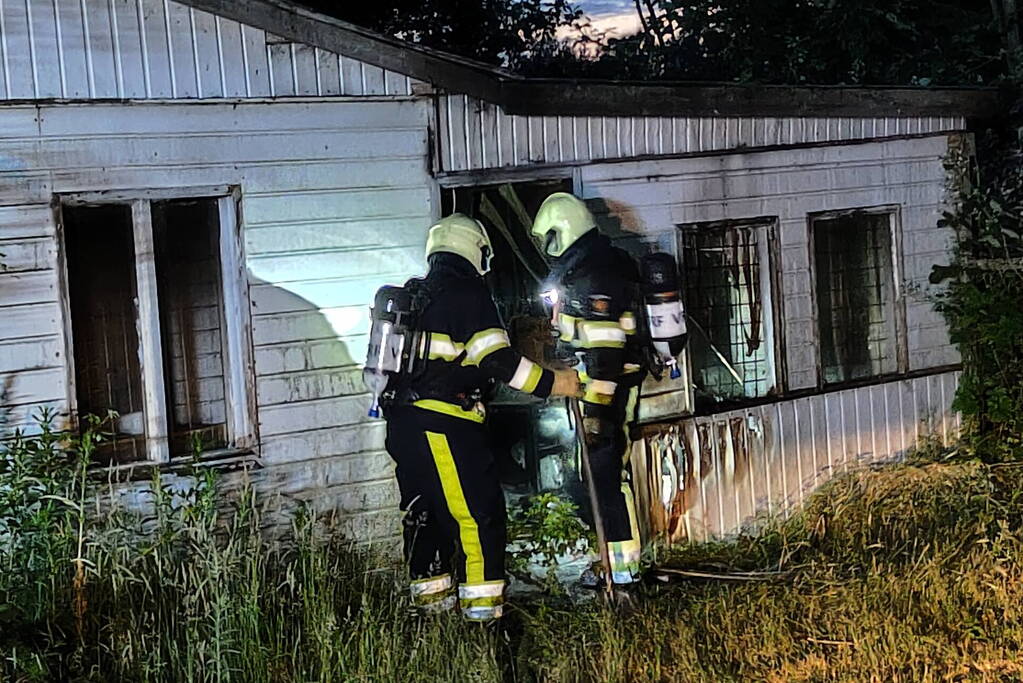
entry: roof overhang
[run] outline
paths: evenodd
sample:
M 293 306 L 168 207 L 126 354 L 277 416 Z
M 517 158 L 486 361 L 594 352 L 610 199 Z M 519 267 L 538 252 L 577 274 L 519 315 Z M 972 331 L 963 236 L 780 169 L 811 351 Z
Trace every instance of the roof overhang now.
M 383 36 L 358 26 L 302 8 L 284 0 L 178 0 L 193 7 L 263 29 L 278 36 L 340 54 L 426 82 L 443 91 L 468 95 L 500 106 L 507 114 L 602 116 L 739 116 L 888 117 L 911 116 L 961 116 L 973 119 L 993 118 L 1004 108 L 997 88 L 851 87 L 837 86 L 775 86 L 732 84 L 603 81 L 522 77 L 483 63 Z

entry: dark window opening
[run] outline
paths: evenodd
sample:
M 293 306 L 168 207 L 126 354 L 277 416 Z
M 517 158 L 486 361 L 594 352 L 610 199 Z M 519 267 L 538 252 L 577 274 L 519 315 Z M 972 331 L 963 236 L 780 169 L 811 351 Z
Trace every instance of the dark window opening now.
M 767 248 L 770 223 L 745 223 L 705 224 L 683 227 L 681 237 L 685 302 L 690 323 L 689 352 L 696 407 L 763 397 L 774 390 L 772 315 Z
M 825 385 L 889 374 L 897 372 L 896 329 L 894 310 L 895 292 L 892 240 L 892 213 L 857 212 L 840 216 L 813 218 L 812 231 L 816 271 L 816 292 L 822 378 Z
M 150 240 L 148 220 L 137 224 L 130 204 L 63 207 L 77 412 L 82 428 L 88 416 L 105 417 L 112 410 L 118 415 L 109 426 L 111 438 L 98 446 L 95 460 L 106 465 L 166 457 L 161 448 L 151 447 L 146 440 L 167 438 L 170 456 L 183 456 L 228 446 L 225 362 L 225 323 L 220 252 L 221 235 L 218 199 L 155 201 L 147 204 L 152 221 L 153 264 L 141 262 L 136 258 L 136 246 Z M 162 367 L 143 367 L 143 345 L 158 325 Z M 158 384 L 161 379 L 164 387 L 164 408 L 157 397 L 146 397 L 146 383 Z M 163 411 L 167 424 L 147 413 Z M 140 301 L 140 290 L 156 300 Z M 156 312 L 144 320 L 141 311 Z
M 217 199 L 153 202 L 152 209 L 165 385 L 168 405 L 170 448 L 173 455 L 225 447 L 227 443 L 223 340 L 223 319 L 221 271 L 219 251 L 220 231 Z
M 145 458 L 145 423 L 143 390 L 140 367 L 139 338 L 137 330 L 135 252 L 131 209 L 125 205 L 93 207 L 66 207 L 63 212 L 71 321 L 74 344 L 75 388 L 79 415 L 105 416 L 111 409 L 120 415 L 111 427 L 111 439 L 100 444 L 96 453 L 97 460 L 108 462 L 129 462 Z

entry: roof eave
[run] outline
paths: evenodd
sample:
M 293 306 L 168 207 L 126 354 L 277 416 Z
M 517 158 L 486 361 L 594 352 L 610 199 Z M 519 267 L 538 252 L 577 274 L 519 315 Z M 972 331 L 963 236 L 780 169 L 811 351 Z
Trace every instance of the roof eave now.
M 990 88 L 854 87 L 832 86 L 773 86 L 742 84 L 635 82 L 534 78 L 513 75 L 494 66 L 383 36 L 358 26 L 302 8 L 284 0 L 178 0 L 193 7 L 263 29 L 284 38 L 340 54 L 432 84 L 440 90 L 467 95 L 501 106 L 506 113 L 523 115 L 630 116 L 741 116 L 888 117 L 911 116 L 960 116 L 972 119 L 988 119 L 1003 111 L 999 90 Z

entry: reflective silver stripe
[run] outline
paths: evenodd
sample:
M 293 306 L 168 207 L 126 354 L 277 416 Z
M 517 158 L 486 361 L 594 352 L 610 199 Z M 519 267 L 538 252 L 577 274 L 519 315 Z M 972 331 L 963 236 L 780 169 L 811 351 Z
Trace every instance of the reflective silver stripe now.
M 453 581 L 451 575 L 444 575 L 439 577 L 417 580 L 411 582 L 410 587 L 412 595 L 416 597 L 440 593 L 449 590 L 453 587 Z
M 626 313 L 620 318 L 619 323 L 623 330 L 627 332 L 634 331 L 636 330 L 637 325 L 635 317 L 630 313 Z
M 590 344 L 602 342 L 620 343 L 623 344 L 626 342 L 626 333 L 618 324 L 608 325 L 603 324 L 597 325 L 590 323 L 584 323 L 579 325 L 580 339 L 586 344 Z
M 612 571 L 612 582 L 617 585 L 624 585 L 637 582 L 638 580 L 630 571 Z
M 417 609 L 429 613 L 441 613 L 449 611 L 453 609 L 457 606 L 457 597 L 451 594 L 450 596 L 428 603 L 417 606 Z
M 587 390 L 606 395 L 613 395 L 615 392 L 617 387 L 617 383 L 605 380 L 591 379 L 587 386 Z
M 466 600 L 471 600 L 481 598 L 487 598 L 502 597 L 505 587 L 505 581 L 494 581 L 480 584 L 463 584 L 459 586 L 459 598 Z
M 498 605 L 494 606 L 480 606 L 464 607 L 462 611 L 465 618 L 472 621 L 488 621 L 501 618 L 503 614 L 503 605 Z
M 485 334 L 474 336 L 466 346 L 468 360 L 472 363 L 477 364 L 485 358 L 491 352 L 500 348 L 510 346 L 510 341 L 507 332 L 503 330 L 494 330 Z
M 461 352 L 459 345 L 449 340 L 433 338 L 430 340 L 429 353 L 430 358 L 438 357 L 447 360 L 454 360 Z
M 522 358 L 519 363 L 515 373 L 508 384 L 511 388 L 520 390 L 524 387 L 532 372 L 534 365 L 529 359 Z

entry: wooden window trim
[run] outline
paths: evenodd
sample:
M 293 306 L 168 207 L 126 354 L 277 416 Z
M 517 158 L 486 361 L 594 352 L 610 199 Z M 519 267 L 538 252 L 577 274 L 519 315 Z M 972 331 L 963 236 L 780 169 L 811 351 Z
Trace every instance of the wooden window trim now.
M 675 255 L 683 282 L 687 276 L 684 260 L 683 236 L 686 231 L 719 230 L 738 227 L 757 227 L 760 237 L 757 247 L 763 261 L 760 267 L 760 280 L 762 303 L 764 310 L 763 322 L 766 328 L 765 342 L 770 344 L 766 357 L 769 367 L 768 383 L 771 387 L 765 396 L 727 400 L 728 409 L 757 404 L 785 394 L 787 390 L 787 381 L 785 365 L 783 312 L 784 298 L 781 294 L 781 262 L 779 248 L 779 216 L 756 216 L 752 217 L 676 224 L 676 234 L 674 242 Z M 691 345 L 687 344 L 683 354 L 684 374 L 686 381 L 686 402 L 689 414 L 696 414 L 695 385 L 693 381 L 693 364 L 691 360 Z M 690 336 L 701 334 L 694 329 L 690 329 Z
M 159 316 L 151 205 L 160 200 L 215 199 L 218 204 L 222 310 L 225 395 L 228 402 L 226 420 L 229 447 L 204 454 L 202 459 L 219 462 L 227 455 L 241 457 L 258 456 L 254 362 L 254 353 L 251 333 L 249 289 L 245 260 L 240 188 L 231 185 L 73 193 L 54 196 L 58 242 L 58 262 L 60 282 L 60 306 L 64 331 L 67 377 L 67 396 L 72 430 L 79 427 L 75 378 L 75 357 L 71 321 L 70 298 L 62 207 L 107 204 L 130 205 L 135 243 L 135 265 L 138 294 L 137 304 L 146 433 L 146 459 L 121 465 L 111 465 L 102 469 L 119 469 L 148 465 L 171 466 L 181 458 L 171 458 L 169 447 L 169 418 L 165 395 L 162 342 Z
M 816 387 L 820 391 L 877 383 L 909 374 L 908 335 L 906 312 L 906 290 L 904 276 L 902 229 L 902 204 L 885 204 L 809 213 L 806 220 L 806 241 L 808 252 L 811 301 L 811 312 L 813 324 L 813 339 L 816 355 Z M 895 372 L 843 382 L 829 383 L 824 382 L 823 361 L 823 347 L 820 337 L 820 328 L 818 294 L 815 283 L 817 274 L 816 247 L 814 236 L 814 223 L 819 220 L 831 220 L 854 215 L 885 215 L 889 217 L 894 300 L 892 310 L 894 314 L 896 366 Z

